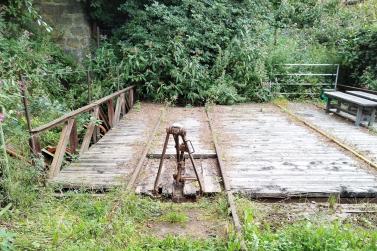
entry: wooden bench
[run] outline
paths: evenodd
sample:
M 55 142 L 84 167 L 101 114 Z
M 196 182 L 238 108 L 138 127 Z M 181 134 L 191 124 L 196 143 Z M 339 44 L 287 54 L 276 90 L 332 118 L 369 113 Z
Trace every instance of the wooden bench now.
M 336 108 L 336 113 L 338 114 L 342 111 L 356 116 L 355 126 L 359 126 L 364 116 L 369 114 L 369 119 L 368 126 L 372 126 L 375 119 L 377 106 L 377 102 L 346 93 L 341 92 L 337 91 L 331 92 L 325 92 L 325 94 L 328 98 L 326 109 L 325 111 L 329 113 L 332 108 Z M 355 115 L 350 108 L 355 107 L 358 109 Z M 347 109 L 342 109 L 342 104 L 347 105 Z M 336 100 L 337 104 L 333 105 L 331 100 Z
M 366 99 L 371 100 L 375 102 L 377 102 L 377 95 L 375 94 L 373 94 L 361 91 L 346 91 L 347 94 L 349 94 L 360 97 Z

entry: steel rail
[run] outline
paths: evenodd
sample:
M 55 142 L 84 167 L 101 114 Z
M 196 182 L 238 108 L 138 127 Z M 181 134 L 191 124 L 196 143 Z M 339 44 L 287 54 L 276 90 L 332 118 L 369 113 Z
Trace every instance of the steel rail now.
M 136 166 L 130 180 L 127 184 L 126 190 L 132 190 L 137 179 L 141 171 L 143 164 L 145 160 L 148 156 L 148 152 L 150 149 L 154 138 L 159 128 L 164 114 L 164 110 L 162 110 L 158 119 L 151 134 L 148 139 L 148 141 L 142 153 L 137 165 Z
M 220 148 L 218 144 L 216 136 L 214 132 L 214 128 L 212 123 L 212 119 L 207 110 L 206 111 L 206 115 L 208 120 L 209 126 L 212 136 L 216 154 L 217 154 L 217 159 L 219 166 L 220 174 L 223 181 L 224 187 L 226 193 L 229 206 L 231 213 L 232 218 L 236 231 L 237 234 L 240 239 L 241 243 L 241 249 L 243 250 L 247 250 L 246 246 L 244 241 L 242 228 L 236 207 L 233 193 L 230 186 L 228 178 L 225 173 L 225 166 L 223 162 L 222 157 L 223 156 Z

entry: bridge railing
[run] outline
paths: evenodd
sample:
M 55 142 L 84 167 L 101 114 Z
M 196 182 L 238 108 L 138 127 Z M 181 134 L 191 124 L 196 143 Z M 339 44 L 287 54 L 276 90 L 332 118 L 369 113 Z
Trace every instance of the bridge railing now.
M 132 107 L 134 103 L 134 86 L 130 86 L 98 100 L 76 110 L 70 112 L 48 123 L 35 128 L 31 128 L 31 122 L 28 113 L 27 105 L 25 105 L 25 112 L 29 125 L 30 139 L 29 141 L 32 152 L 35 156 L 39 156 L 42 154 L 42 150 L 40 142 L 40 134 L 47 131 L 58 127 L 63 126 L 58 144 L 53 155 L 53 158 L 48 173 L 48 178 L 53 178 L 58 174 L 62 166 L 67 149 L 69 143 L 69 152 L 75 154 L 83 154 L 88 150 L 91 143 L 97 143 L 100 130 L 104 134 L 116 125 L 119 121 Z M 86 131 L 81 144 L 79 149 L 79 139 L 77 131 L 77 127 L 76 118 L 80 115 L 86 113 L 91 113 L 91 120 L 86 126 Z M 106 113 L 103 109 L 106 108 Z M 101 121 L 99 124 L 97 120 Z

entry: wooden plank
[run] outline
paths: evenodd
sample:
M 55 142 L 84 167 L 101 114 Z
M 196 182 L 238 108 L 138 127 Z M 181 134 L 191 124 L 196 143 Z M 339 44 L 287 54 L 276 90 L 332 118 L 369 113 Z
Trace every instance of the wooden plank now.
M 369 100 L 345 93 L 337 91 L 333 91 L 335 92 L 325 92 L 325 96 L 326 95 L 331 98 L 340 99 L 340 100 L 356 104 L 361 106 L 368 107 L 377 107 L 377 102 L 376 102 Z
M 128 182 L 126 189 L 129 190 L 130 190 L 134 188 L 135 182 L 139 175 L 142 167 L 147 155 L 148 151 L 149 151 L 156 133 L 160 125 L 164 112 L 162 111 L 161 111 L 157 122 L 156 123 L 154 128 L 148 139 L 148 141 L 138 162 L 129 181 Z
M 46 124 L 36 128 L 32 129 L 31 132 L 33 134 L 41 133 L 43 131 L 54 128 L 58 126 L 68 120 L 82 113 L 89 111 L 102 104 L 113 98 L 118 96 L 121 94 L 131 90 L 135 87 L 131 86 L 124 89 L 107 96 L 88 105 L 80 108 L 69 113 L 65 114 L 65 115 Z
M 327 196 L 332 193 L 337 193 L 346 196 L 361 197 L 367 194 L 377 193 L 377 178 L 372 171 L 326 138 L 306 127 L 300 122 L 281 113 L 277 110 L 263 105 L 255 105 L 250 104 L 230 107 L 214 107 L 215 122 L 219 142 L 223 145 L 224 151 L 220 157 L 226 166 L 226 174 L 233 192 L 240 192 L 252 197 L 274 196 L 279 197 L 298 197 L 310 195 Z M 318 119 L 318 123 L 323 124 L 327 123 L 326 117 Z M 308 113 L 308 118 L 315 119 L 316 117 Z M 348 135 L 353 135 L 352 130 L 348 130 Z
M 109 122 L 108 118 L 105 114 L 102 108 L 103 107 L 100 107 L 99 114 L 99 118 L 102 122 L 102 125 L 107 129 L 105 130 L 109 130 L 111 128 Z
M 126 107 L 126 102 L 125 95 L 123 92 L 120 96 L 121 100 L 121 111 L 123 116 L 125 116 L 127 112 Z
M 48 178 L 50 179 L 56 176 L 60 170 L 61 166 L 63 162 L 66 149 L 70 136 L 74 122 L 74 119 L 70 119 L 64 126 L 62 131 L 58 145 L 56 149 L 56 151 L 48 174 Z
M 116 106 L 114 115 L 112 123 L 113 127 L 114 127 L 118 124 L 120 117 L 121 111 L 122 99 L 119 97 L 118 97 L 116 102 Z
M 83 140 L 80 151 L 80 155 L 86 152 L 89 148 L 90 143 L 95 127 L 96 127 L 94 122 L 90 122 L 87 128 L 87 130 Z M 99 107 L 97 106 L 95 107 L 94 108 L 94 112 L 93 110 L 92 117 L 96 119 L 97 119 L 99 114 Z
M 226 193 L 234 225 L 238 234 L 241 238 L 242 240 L 242 229 L 240 221 L 238 215 L 234 200 L 234 196 L 231 190 L 231 189 L 228 178 L 224 170 L 225 166 L 224 164 L 221 156 L 223 156 L 219 147 L 212 122 L 211 118 L 209 114 L 208 110 L 206 110 L 206 114 L 208 119 L 209 126 L 212 134 L 215 150 L 218 157 L 218 163 L 220 172 Z
M 218 178 L 213 171 L 211 173 L 211 166 L 206 162 L 202 162 L 202 169 L 203 185 L 203 189 L 204 193 L 208 194 L 213 193 L 220 193 L 221 191 L 221 187 L 220 183 L 221 179 L 218 179 Z
M 360 97 L 366 99 L 377 102 L 377 95 L 369 93 L 362 91 L 346 91 L 346 93 Z
M 114 127 L 113 120 L 114 122 L 114 109 L 113 100 L 111 99 L 107 101 L 107 107 L 108 111 L 107 116 L 108 114 L 108 121 L 111 129 L 112 128 Z
M 77 131 L 77 124 L 75 119 L 73 125 L 72 130 L 70 136 L 70 148 L 72 153 L 75 154 L 78 146 L 79 142 Z

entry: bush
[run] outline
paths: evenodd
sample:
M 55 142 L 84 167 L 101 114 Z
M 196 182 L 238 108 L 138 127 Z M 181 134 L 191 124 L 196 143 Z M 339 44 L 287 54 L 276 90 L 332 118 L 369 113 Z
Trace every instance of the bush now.
M 377 91 L 377 53 L 376 55 L 377 47 L 377 25 L 373 24 L 365 27 L 352 34 L 350 34 L 342 40 L 341 52 L 344 59 L 344 63 L 347 68 L 347 70 L 350 74 L 347 79 L 350 84 L 359 85 L 373 89 Z
M 269 40 L 268 32 L 262 32 L 262 27 L 268 29 L 267 19 L 269 2 L 263 1 L 257 4 L 252 1 L 239 2 L 218 0 L 212 2 L 204 1 L 183 0 L 174 2 L 169 1 L 151 2 L 147 1 L 145 7 L 135 1 L 129 1 L 119 7 L 132 19 L 119 28 L 114 40 L 120 40 L 120 49 L 124 67 L 126 80 L 138 85 L 144 97 L 157 101 L 174 101 L 179 104 L 203 104 L 208 100 L 223 104 L 229 104 L 247 100 L 258 100 L 257 92 L 262 82 L 266 80 L 266 73 L 264 63 L 265 49 L 269 42 L 264 46 L 265 39 Z M 256 43 L 262 47 L 255 46 Z

